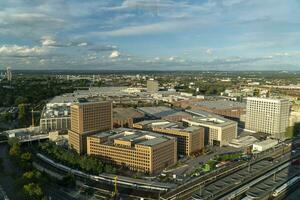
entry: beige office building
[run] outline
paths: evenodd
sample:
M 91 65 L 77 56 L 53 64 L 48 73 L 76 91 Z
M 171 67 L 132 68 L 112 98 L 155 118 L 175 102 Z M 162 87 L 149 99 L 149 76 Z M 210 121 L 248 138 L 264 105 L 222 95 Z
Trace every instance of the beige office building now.
M 284 138 L 284 134 L 289 123 L 289 101 L 286 99 L 272 99 L 252 97 L 248 97 L 247 99 L 246 122 L 245 127 L 249 130 L 271 134 L 272 138 L 282 139 Z
M 118 128 L 111 131 L 102 132 L 87 137 L 87 154 L 95 156 L 100 158 L 107 163 L 119 166 L 125 166 L 132 170 L 153 174 L 151 173 L 158 173 L 167 167 L 174 165 L 177 161 L 177 145 L 176 138 L 163 135 L 148 131 L 135 130 L 133 129 Z
M 86 137 L 100 131 L 104 131 L 112 129 L 112 103 L 104 101 L 102 102 L 93 102 L 79 103 L 71 106 L 71 128 L 68 132 L 69 136 L 69 147 L 75 150 L 81 154 L 86 153 Z
M 221 146 L 228 145 L 231 141 L 232 139 L 237 138 L 237 122 L 227 119 L 217 115 L 200 110 L 196 110 L 198 111 L 186 111 L 194 115 L 192 119 L 183 119 L 183 123 L 184 122 L 191 126 L 196 126 L 203 127 L 205 131 L 205 136 L 204 136 L 206 141 L 205 143 L 210 145 L 217 146 Z
M 195 127 L 191 126 L 189 127 L 185 127 L 180 123 L 171 122 L 164 120 L 147 120 L 145 121 L 139 122 L 134 124 L 133 127 L 135 128 L 147 130 L 151 130 L 155 132 L 158 132 L 162 134 L 172 136 L 177 138 L 177 150 L 179 155 L 186 155 L 190 156 L 203 150 L 204 146 L 204 128 L 200 127 Z
M 152 93 L 154 93 L 158 92 L 159 88 L 159 86 L 158 81 L 157 81 L 153 79 L 149 79 L 147 82 L 147 92 Z

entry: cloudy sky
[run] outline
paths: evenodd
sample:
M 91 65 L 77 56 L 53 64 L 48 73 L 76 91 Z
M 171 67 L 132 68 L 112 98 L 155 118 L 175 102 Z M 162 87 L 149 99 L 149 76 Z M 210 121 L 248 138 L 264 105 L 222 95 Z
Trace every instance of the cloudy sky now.
M 266 70 L 300 70 L 300 0 L 294 0 L 0 0 L 0 69 L 10 65 L 13 69 L 73 69 L 140 70 Z

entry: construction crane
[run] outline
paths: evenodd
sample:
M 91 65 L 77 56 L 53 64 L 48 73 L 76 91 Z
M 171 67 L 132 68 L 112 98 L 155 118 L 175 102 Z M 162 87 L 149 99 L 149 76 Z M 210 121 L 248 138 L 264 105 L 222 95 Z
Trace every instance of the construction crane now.
M 112 196 L 116 198 L 118 193 L 117 185 L 118 177 L 119 176 L 115 176 L 114 179 L 114 193 L 113 191 Z
M 31 124 L 32 127 L 35 127 L 35 124 L 34 113 L 40 113 L 40 111 L 36 111 L 33 109 L 35 109 L 39 106 L 41 105 L 38 105 L 36 106 L 33 108 L 32 107 L 31 114 L 32 114 L 31 119 L 32 123 Z

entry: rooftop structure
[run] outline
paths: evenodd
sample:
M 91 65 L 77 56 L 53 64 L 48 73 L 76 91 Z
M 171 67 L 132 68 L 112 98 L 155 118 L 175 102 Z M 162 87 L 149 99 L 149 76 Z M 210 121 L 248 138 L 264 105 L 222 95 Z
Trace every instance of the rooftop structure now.
M 206 143 L 213 145 L 219 146 L 228 145 L 231 140 L 237 137 L 237 122 L 235 122 L 231 120 L 225 118 L 205 111 L 200 110 L 194 111 L 188 110 L 186 111 L 194 115 L 192 119 L 183 119 L 183 121 L 191 126 L 199 126 L 205 128 L 205 136 L 208 141 L 206 139 Z
M 144 113 L 141 112 L 133 108 L 114 108 L 113 111 L 113 126 L 117 128 L 118 127 L 127 127 L 131 128 L 133 124 L 134 123 L 135 123 L 142 120 L 144 117 Z
M 183 117 L 184 118 L 191 118 L 191 115 L 181 110 L 179 110 L 164 106 L 158 106 L 156 107 L 141 107 L 137 108 L 137 109 L 145 114 L 146 118 L 151 119 L 163 119 L 171 121 L 181 121 Z
M 165 168 L 175 164 L 177 161 L 177 143 L 175 138 L 149 131 L 144 131 L 131 129 L 119 128 L 113 130 L 94 134 L 87 137 L 87 154 L 97 156 L 101 158 L 105 161 L 113 164 L 125 166 L 132 170 L 140 171 L 150 173 L 157 173 Z
M 48 103 L 44 108 L 41 115 L 40 122 L 41 131 L 45 133 L 47 133 L 53 131 L 65 131 L 69 129 L 71 124 L 70 109 L 71 103 Z
M 232 140 L 229 144 L 229 146 L 231 146 L 237 148 L 243 148 L 251 146 L 255 143 L 258 142 L 258 139 L 254 138 L 256 137 L 250 136 L 245 136 L 243 137 L 237 138 Z
M 194 103 L 193 106 L 191 106 L 193 110 L 202 110 L 224 116 L 225 117 L 239 119 L 241 115 L 246 113 L 246 104 L 241 102 L 232 101 L 226 100 L 215 100 L 211 101 L 202 101 Z

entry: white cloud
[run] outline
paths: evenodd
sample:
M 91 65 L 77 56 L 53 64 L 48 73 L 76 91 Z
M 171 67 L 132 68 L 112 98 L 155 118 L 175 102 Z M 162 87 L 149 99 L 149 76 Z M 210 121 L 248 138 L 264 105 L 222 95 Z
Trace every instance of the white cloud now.
M 170 56 L 168 60 L 171 61 L 173 61 L 177 58 L 175 56 L 171 56 L 171 58 Z
M 185 30 L 188 28 L 192 28 L 197 25 L 197 26 L 202 24 L 203 25 L 208 23 L 202 20 L 192 20 L 188 19 L 186 20 L 176 20 L 166 21 L 155 23 L 143 25 L 131 26 L 121 28 L 109 31 L 98 32 L 94 32 L 90 33 L 93 35 L 104 36 L 111 36 L 115 37 L 122 36 L 130 36 L 137 35 L 158 33 L 171 32 L 175 30 Z
M 81 42 L 83 43 L 80 43 L 76 46 L 83 47 L 89 45 L 85 42 Z
M 10 45 L 2 45 L 4 46 L 0 46 L 0 55 L 3 56 L 30 56 L 41 55 L 41 54 L 46 52 L 46 49 L 39 47 L 30 47 L 26 46 Z
M 110 54 L 109 58 L 113 58 L 112 59 L 120 57 L 120 52 L 118 51 L 114 51 Z
M 57 43 L 53 38 L 48 36 L 44 36 L 43 38 L 42 36 L 41 42 L 43 46 L 53 46 L 57 44 Z
M 206 52 L 205 50 L 206 54 L 211 55 L 213 54 L 213 50 L 211 49 L 206 49 Z

